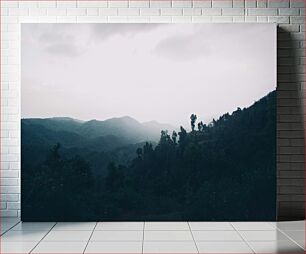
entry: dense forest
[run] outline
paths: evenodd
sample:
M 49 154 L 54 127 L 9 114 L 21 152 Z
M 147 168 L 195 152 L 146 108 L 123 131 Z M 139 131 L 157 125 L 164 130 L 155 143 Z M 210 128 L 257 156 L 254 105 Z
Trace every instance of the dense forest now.
M 207 124 L 197 119 L 196 113 L 190 116 L 191 132 L 182 126 L 177 130 L 170 130 L 171 126 L 156 126 L 152 128 L 142 127 L 129 119 L 123 119 L 134 124 L 129 128 L 125 128 L 121 121 L 118 125 L 93 122 L 82 123 L 68 118 L 58 120 L 22 119 L 22 221 L 78 221 L 103 220 L 130 221 L 143 220 L 174 221 L 187 220 L 192 221 L 203 220 L 207 221 L 240 220 L 275 220 L 276 188 L 276 92 L 274 91 L 247 108 L 237 110 L 231 113 L 227 113 Z M 162 129 L 157 139 L 156 131 Z M 88 126 L 96 125 L 93 130 Z

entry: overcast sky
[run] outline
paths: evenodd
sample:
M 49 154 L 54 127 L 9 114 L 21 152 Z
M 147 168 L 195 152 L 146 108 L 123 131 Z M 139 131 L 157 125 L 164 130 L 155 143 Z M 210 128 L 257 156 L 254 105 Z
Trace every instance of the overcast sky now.
M 153 120 L 176 125 L 189 123 L 190 113 L 196 113 L 198 118 L 207 122 L 227 112 L 232 112 L 238 107 L 247 107 L 276 88 L 276 29 L 274 24 L 22 24 L 22 118 L 66 116 L 84 120 L 95 119 L 101 120 L 128 115 L 142 122 Z

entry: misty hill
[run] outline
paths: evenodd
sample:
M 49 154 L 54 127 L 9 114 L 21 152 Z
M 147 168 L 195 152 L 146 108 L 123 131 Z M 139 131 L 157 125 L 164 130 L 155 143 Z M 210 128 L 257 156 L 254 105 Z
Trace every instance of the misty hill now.
M 93 120 L 87 121 L 82 121 L 70 118 L 60 117 L 41 119 L 38 118 L 22 119 L 22 127 L 31 127 L 35 128 L 44 127 L 42 131 L 46 131 L 45 129 L 56 132 L 60 137 L 64 133 L 70 132 L 78 135 L 77 141 L 83 141 L 82 138 L 91 139 L 108 136 L 112 138 L 116 137 L 125 140 L 121 143 L 135 143 L 148 140 L 151 141 L 157 141 L 160 135 L 160 131 L 166 128 L 171 131 L 176 128 L 167 124 L 161 124 L 155 121 L 143 123 L 143 124 L 132 118 L 125 115 L 124 117 L 108 119 L 104 121 Z M 27 131 L 30 128 L 26 128 Z
M 164 221 L 197 220 L 228 221 L 275 220 L 276 190 L 276 93 L 275 90 L 249 107 L 224 114 L 207 125 L 193 115 L 190 122 L 192 131 L 187 131 L 182 126 L 177 134 L 162 131 L 158 143 L 145 142 L 131 143 L 107 150 L 99 150 L 103 147 L 110 146 L 117 142 L 125 142 L 126 139 L 111 135 L 118 132 L 122 136 L 134 135 L 133 125 L 138 132 L 149 125 L 154 128 L 155 122 L 141 124 L 129 118 L 119 119 L 111 119 L 106 122 L 93 121 L 80 123 L 71 123 L 80 125 L 70 133 L 65 129 L 49 130 L 45 126 L 34 124 L 22 125 L 22 139 L 23 219 L 32 220 L 95 220 L 125 220 L 130 221 L 143 220 Z M 62 146 L 54 146 L 52 134 L 61 139 Z M 104 136 L 87 135 L 82 131 L 91 129 Z M 81 145 L 72 147 L 73 139 Z M 110 123 L 115 127 L 110 135 Z M 129 126 L 129 130 L 124 130 L 122 125 Z M 103 139 L 115 139 L 108 143 Z
M 22 139 L 22 149 L 25 156 L 33 157 L 33 163 L 41 163 L 52 146 L 58 143 L 61 144 L 63 154 L 67 157 L 77 154 L 84 156 L 90 159 L 94 172 L 99 173 L 104 172 L 107 165 L 112 159 L 118 162 L 125 163 L 132 159 L 137 148 L 143 146 L 143 142 L 148 141 L 156 143 L 160 135 L 161 130 L 166 127 L 170 130 L 174 129 L 172 125 L 160 124 L 156 121 L 143 124 L 130 117 L 126 116 L 119 118 L 114 118 L 103 121 L 94 120 L 88 121 L 82 121 L 66 117 L 59 117 L 42 119 L 40 118 L 22 119 L 21 123 Z

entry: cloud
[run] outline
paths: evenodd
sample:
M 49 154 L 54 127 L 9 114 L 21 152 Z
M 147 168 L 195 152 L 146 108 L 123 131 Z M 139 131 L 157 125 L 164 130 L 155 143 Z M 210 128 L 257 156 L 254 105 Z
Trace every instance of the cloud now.
M 140 33 L 144 33 L 149 32 L 159 27 L 169 25 L 167 24 L 153 24 L 147 23 L 143 24 L 137 23 L 110 23 L 106 24 L 91 24 L 92 29 L 94 37 L 103 40 L 109 39 L 111 37 L 117 35 L 129 37 L 133 37 Z
M 164 57 L 168 58 L 174 61 L 189 61 L 194 60 L 200 58 L 204 55 L 209 54 L 208 50 L 209 46 L 203 41 L 198 40 L 191 35 L 176 35 L 165 39 L 160 42 L 153 51 L 158 55 Z
M 185 26 L 185 30 L 177 34 L 172 34 L 167 36 L 160 41 L 156 46 L 152 52 L 159 56 L 167 58 L 174 61 L 189 61 L 201 58 L 206 55 L 209 55 L 210 53 L 211 46 L 206 39 L 204 34 L 199 30 L 197 25 L 188 24 L 189 28 Z
M 55 43 L 57 44 L 52 44 L 45 47 L 44 50 L 46 52 L 52 54 L 65 56 L 70 57 L 75 57 L 81 54 L 82 52 L 83 51 L 74 45 L 67 43 Z

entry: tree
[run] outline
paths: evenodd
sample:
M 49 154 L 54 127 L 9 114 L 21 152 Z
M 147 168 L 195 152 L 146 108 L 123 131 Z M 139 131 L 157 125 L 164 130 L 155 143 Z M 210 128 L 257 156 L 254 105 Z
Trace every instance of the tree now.
M 173 130 L 172 136 L 172 140 L 174 144 L 176 144 L 177 136 L 178 136 L 176 132 L 174 131 Z
M 203 125 L 203 123 L 201 120 L 198 124 L 198 130 L 201 131 L 199 132 L 204 131 L 205 127 L 206 127 L 204 123 Z
M 140 157 L 141 159 L 142 153 L 142 148 L 137 148 L 136 152 L 139 159 Z
M 192 131 L 194 131 L 195 125 L 196 119 L 197 121 L 197 116 L 194 114 L 193 113 L 190 117 L 191 121 L 191 127 Z

